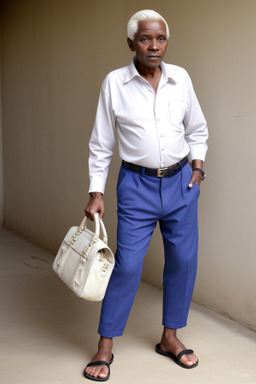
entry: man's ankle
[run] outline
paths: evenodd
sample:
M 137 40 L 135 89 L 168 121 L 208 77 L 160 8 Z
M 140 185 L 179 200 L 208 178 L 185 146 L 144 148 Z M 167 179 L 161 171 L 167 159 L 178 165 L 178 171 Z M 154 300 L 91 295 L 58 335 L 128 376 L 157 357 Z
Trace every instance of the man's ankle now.
M 166 341 L 168 340 L 177 338 L 177 331 L 176 329 L 172 329 L 170 328 L 164 327 L 162 338 L 162 340 L 166 340 Z
M 113 339 L 111 338 L 106 338 L 102 336 L 101 336 L 99 341 L 98 344 L 98 350 L 105 350 L 106 352 L 110 351 L 111 353 L 113 346 Z

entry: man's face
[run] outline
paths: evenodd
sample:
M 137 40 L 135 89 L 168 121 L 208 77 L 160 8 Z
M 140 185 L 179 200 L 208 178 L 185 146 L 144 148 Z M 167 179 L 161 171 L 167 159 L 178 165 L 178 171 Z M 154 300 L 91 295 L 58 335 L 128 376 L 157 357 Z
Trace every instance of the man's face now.
M 127 41 L 129 46 L 131 50 L 136 52 L 136 56 L 141 66 L 152 69 L 158 67 L 163 59 L 168 46 L 168 42 L 165 23 L 161 20 L 142 20 L 144 21 L 139 21 L 138 30 L 134 37 L 133 41 L 128 38 Z

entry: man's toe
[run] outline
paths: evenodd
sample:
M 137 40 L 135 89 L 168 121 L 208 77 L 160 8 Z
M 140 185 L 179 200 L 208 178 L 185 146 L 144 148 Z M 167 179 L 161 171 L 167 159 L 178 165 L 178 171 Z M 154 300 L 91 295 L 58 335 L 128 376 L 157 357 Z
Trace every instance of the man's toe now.
M 187 354 L 183 355 L 180 359 L 180 362 L 184 364 L 184 365 L 191 366 L 195 365 L 198 361 L 197 357 L 195 356 L 197 355 L 191 354 L 193 355 Z

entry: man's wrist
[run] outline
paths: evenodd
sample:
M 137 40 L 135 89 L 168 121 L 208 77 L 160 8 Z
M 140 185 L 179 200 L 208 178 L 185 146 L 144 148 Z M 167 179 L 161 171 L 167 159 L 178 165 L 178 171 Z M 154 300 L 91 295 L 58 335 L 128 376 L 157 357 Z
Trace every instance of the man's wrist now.
M 195 168 L 200 168 L 202 171 L 203 169 L 204 162 L 203 161 L 198 159 L 194 159 L 193 161 L 192 159 L 192 166 L 193 170 Z
M 193 171 L 197 171 L 201 173 L 202 177 L 202 180 L 204 180 L 206 176 L 205 172 L 201 169 L 199 168 L 193 168 Z
M 101 197 L 102 197 L 102 193 L 100 192 L 90 192 L 90 197 L 94 198 Z

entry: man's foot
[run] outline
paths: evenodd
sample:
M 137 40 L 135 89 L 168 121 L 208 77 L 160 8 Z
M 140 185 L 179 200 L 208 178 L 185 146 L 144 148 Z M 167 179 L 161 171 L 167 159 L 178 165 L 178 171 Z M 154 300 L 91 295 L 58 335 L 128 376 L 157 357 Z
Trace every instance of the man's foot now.
M 107 338 L 101 337 L 98 346 L 98 351 L 90 363 L 101 362 L 99 365 L 92 365 L 88 364 L 84 371 L 84 376 L 92 380 L 99 381 L 104 381 L 108 380 L 110 371 L 109 365 L 112 363 L 113 359 L 112 351 L 113 345 L 113 340 L 109 338 Z
M 188 353 L 181 354 L 180 358 L 179 355 L 182 351 L 186 350 L 186 348 L 177 337 L 176 334 L 176 330 L 174 329 L 164 328 L 164 329 L 161 341 L 159 347 L 162 352 L 168 352 L 176 357 L 179 357 L 178 362 L 177 359 L 174 361 L 181 363 L 180 365 L 183 366 L 190 368 L 197 366 L 198 362 L 198 358 L 197 357 L 194 353 L 189 350 Z

